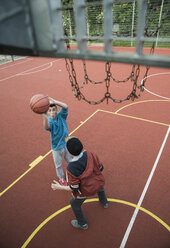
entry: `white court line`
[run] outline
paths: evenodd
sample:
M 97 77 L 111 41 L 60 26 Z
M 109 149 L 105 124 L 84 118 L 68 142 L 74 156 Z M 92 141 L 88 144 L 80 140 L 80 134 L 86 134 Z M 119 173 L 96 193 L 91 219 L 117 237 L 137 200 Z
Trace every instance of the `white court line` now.
M 168 100 L 170 100 L 170 98 L 159 95 L 150 91 L 144 87 L 143 87 L 147 92 L 158 97 Z
M 54 62 L 49 62 L 47 66 L 48 67 L 42 68 L 44 69 L 36 70 L 36 72 L 34 68 L 32 72 L 31 70 L 33 69 L 29 70 L 27 71 L 29 72 L 24 72 L 17 74 L 20 75 L 28 75 L 43 71 L 48 69 L 52 67 L 53 63 Z M 42 67 L 42 66 L 41 65 L 41 67 Z
M 137 205 L 140 207 L 142 203 L 149 186 L 155 171 L 161 155 L 163 150 L 168 137 L 170 131 L 170 127 L 169 127 L 166 134 L 160 149 L 156 159 L 153 167 L 146 183 L 144 189 L 138 202 Z M 131 219 L 124 236 L 122 242 L 120 246 L 120 248 L 124 248 L 128 239 L 130 233 L 136 218 L 139 211 L 139 210 L 140 209 L 136 208 Z
M 6 80 L 10 79 L 17 76 L 21 76 L 25 73 L 29 74 L 26 72 L 30 72 L 32 70 L 39 68 L 43 66 L 48 65 L 51 63 L 57 62 L 58 61 L 63 59 L 57 59 L 52 61 L 39 66 L 31 68 L 31 69 L 26 70 L 22 72 L 20 72 L 18 73 L 3 79 L 0 79 L 0 82 L 2 82 Z
M 32 60 L 32 58 L 30 58 L 24 61 L 20 62 L 7 66 L 6 66 L 2 68 L 0 68 L 0 70 L 7 69 L 14 66 L 24 63 L 25 63 Z M 4 65 L 3 63 L 2 65 Z M 15 61 L 16 61 L 16 60 L 15 59 Z M 10 60 L 10 62 L 11 62 L 11 61 Z
M 161 75 L 170 74 L 170 72 L 162 72 L 164 73 L 159 73 L 150 75 L 146 77 L 141 80 L 141 86 L 143 82 L 143 81 L 148 78 L 151 77 Z M 170 100 L 170 98 L 159 95 L 151 91 L 150 91 L 143 86 L 144 89 L 149 93 L 158 97 L 165 99 Z

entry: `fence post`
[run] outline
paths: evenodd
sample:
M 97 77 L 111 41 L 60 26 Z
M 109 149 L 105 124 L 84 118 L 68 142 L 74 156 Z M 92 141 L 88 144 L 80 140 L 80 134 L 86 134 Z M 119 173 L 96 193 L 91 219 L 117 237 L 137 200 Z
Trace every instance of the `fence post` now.
M 135 8 L 135 0 L 134 0 L 133 4 L 133 8 L 132 19 L 132 23 L 131 36 L 131 48 L 133 45 L 133 36 L 134 26 L 134 22 Z
M 164 0 L 162 0 L 161 9 L 160 10 L 159 21 L 158 26 L 160 27 L 161 20 L 162 16 L 163 6 L 164 4 Z M 159 34 L 159 29 L 158 31 L 156 41 L 156 48 L 158 44 Z
M 142 0 L 138 1 L 138 18 L 137 29 L 136 46 L 136 52 L 138 55 L 142 55 L 143 51 L 144 39 L 144 32 L 146 19 L 147 5 L 147 0 Z

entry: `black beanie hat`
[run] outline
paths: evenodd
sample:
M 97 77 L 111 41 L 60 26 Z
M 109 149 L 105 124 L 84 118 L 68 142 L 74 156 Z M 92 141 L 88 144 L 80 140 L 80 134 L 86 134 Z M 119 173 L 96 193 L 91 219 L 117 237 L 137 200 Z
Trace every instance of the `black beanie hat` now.
M 69 151 L 71 155 L 76 156 L 78 156 L 81 152 L 83 150 L 83 146 L 80 140 L 74 137 L 68 140 L 66 145 L 68 150 Z

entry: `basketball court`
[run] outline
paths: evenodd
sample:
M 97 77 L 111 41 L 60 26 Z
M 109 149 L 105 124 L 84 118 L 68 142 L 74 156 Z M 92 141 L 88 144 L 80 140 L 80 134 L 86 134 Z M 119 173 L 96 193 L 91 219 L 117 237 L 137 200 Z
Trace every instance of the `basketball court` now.
M 91 5 L 90 1 L 75 0 L 74 5 L 77 35 L 75 38 L 72 16 L 73 6 L 64 6 L 62 10 L 60 1 L 51 2 L 51 20 L 55 25 L 51 27 L 52 34 L 42 37 L 49 30 L 50 24 L 46 2 L 42 0 L 43 15 L 39 11 L 38 5 L 39 1 L 32 1 L 29 7 L 32 11 L 31 16 L 25 6 L 17 6 L 18 2 L 15 2 L 15 11 L 9 12 L 0 17 L 0 30 L 7 19 L 13 17 L 12 29 L 16 36 L 14 40 L 7 39 L 5 45 L 0 47 L 4 55 L 8 48 L 12 55 L 26 55 L 10 62 L 0 64 L 0 94 L 1 116 L 0 131 L 1 135 L 0 154 L 0 213 L 0 248 L 43 248 L 66 247 L 99 248 L 104 247 L 125 248 L 166 248 L 170 247 L 170 199 L 169 194 L 170 182 L 169 178 L 170 130 L 170 89 L 169 85 L 170 77 L 170 48 L 153 48 L 143 47 L 143 41 L 149 42 L 168 41 L 168 36 L 161 38 L 161 29 L 151 30 L 154 37 L 143 35 L 145 28 L 146 8 L 146 1 L 142 0 L 138 2 L 138 21 L 141 25 L 133 24 L 136 20 L 136 1 L 125 1 L 121 3 L 125 8 L 127 2 L 132 10 L 132 25 L 135 30 L 127 38 L 127 32 L 119 34 L 119 26 L 114 26 L 112 21 L 113 15 L 110 4 L 116 9 L 118 2 L 103 0 L 103 12 L 97 1 Z M 68 104 L 68 121 L 69 135 L 74 135 L 82 141 L 85 150 L 93 151 L 98 155 L 104 166 L 103 174 L 106 180 L 105 189 L 110 206 L 106 210 L 100 205 L 96 196 L 87 199 L 82 207 L 89 226 L 87 230 L 76 229 L 72 227 L 71 220 L 75 218 L 69 204 L 71 193 L 66 191 L 52 191 L 51 186 L 52 181 L 57 179 L 50 144 L 50 134 L 43 129 L 43 119 L 41 115 L 33 112 L 30 107 L 30 99 L 36 94 L 43 94 Z M 90 16 L 92 10 L 96 9 L 99 23 L 102 18 L 102 13 L 105 17 L 103 22 L 104 36 L 97 36 L 90 30 L 90 20 L 85 20 L 85 3 Z M 114 47 L 112 42 L 118 39 L 131 41 L 131 47 Z M 160 6 L 154 5 L 153 9 L 159 7 L 158 19 L 165 22 L 164 7 L 164 0 Z M 19 18 L 14 22 L 15 16 L 22 17 L 21 13 L 26 13 L 28 22 L 26 28 Z M 24 48 L 17 40 L 18 36 L 15 24 L 20 25 L 20 31 L 22 35 L 20 42 L 25 42 Z M 61 11 L 66 11 L 64 23 L 66 29 L 63 31 Z M 90 41 L 98 40 L 103 42 L 102 46 L 97 43 L 86 44 Z M 102 31 L 100 25 L 95 26 L 96 32 Z M 52 40 L 55 41 L 56 51 L 52 48 Z M 66 169 L 66 164 L 63 159 L 64 172 Z M 34 28 L 30 24 L 30 19 L 34 24 Z M 34 35 L 30 32 L 35 28 Z M 46 19 L 44 25 L 42 16 Z M 27 44 L 31 35 L 32 39 Z
M 169 210 L 169 199 L 168 195 L 169 183 L 168 155 L 169 151 L 169 91 L 168 82 L 170 75 L 169 69 L 151 68 L 149 79 L 145 87 L 148 91 L 144 91 L 141 98 L 133 102 L 129 101 L 122 104 L 105 103 L 96 106 L 90 105 L 73 97 L 63 59 L 51 59 L 27 57 L 21 60 L 1 65 L 1 104 L 2 108 L 1 137 L 1 214 L 1 247 L 56 247 L 56 245 L 78 247 L 82 239 L 86 239 L 81 246 L 86 247 L 102 247 L 106 245 L 110 247 L 119 247 L 121 242 L 125 242 L 127 247 L 169 247 L 169 223 L 170 219 Z M 50 149 L 50 140 L 48 132 L 44 131 L 42 127 L 42 117 L 32 112 L 29 106 L 30 97 L 38 92 L 46 94 L 67 103 L 69 107 L 68 123 L 70 134 L 79 137 L 82 141 L 86 149 L 96 152 L 104 163 L 104 175 L 106 179 L 106 192 L 109 199 L 109 208 L 104 210 L 94 198 L 82 206 L 89 223 L 88 231 L 74 230 L 70 223 L 73 217 L 69 204 L 70 192 L 52 191 L 50 186 L 56 176 Z M 159 97 L 152 94 L 150 92 L 156 93 Z M 123 71 L 123 65 L 119 65 Z M 96 91 L 100 94 L 100 89 Z

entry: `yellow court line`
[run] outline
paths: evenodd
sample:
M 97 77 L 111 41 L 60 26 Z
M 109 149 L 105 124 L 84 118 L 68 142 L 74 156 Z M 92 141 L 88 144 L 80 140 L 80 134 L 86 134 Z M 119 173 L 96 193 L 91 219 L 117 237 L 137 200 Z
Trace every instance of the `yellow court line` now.
M 170 226 L 167 224 L 157 216 L 148 210 L 135 204 L 125 201 L 121 200 L 114 199 L 108 198 L 109 201 L 114 202 L 120 203 L 131 206 L 135 208 L 137 208 L 142 211 L 149 215 L 157 221 L 162 225 L 169 231 L 170 231 Z
M 119 111 L 120 111 L 130 106 L 142 103 L 151 102 L 170 102 L 170 100 L 144 100 L 142 101 L 136 102 L 128 104 L 122 107 L 115 112 L 116 115 Z
M 1 196 L 5 193 L 13 186 L 21 179 L 31 170 L 38 164 L 53 151 L 49 150 L 51 151 L 48 152 L 43 156 L 40 155 L 40 156 L 36 158 L 33 162 L 29 164 L 30 168 L 26 171 L 12 183 L 5 189 L 1 192 L 0 191 L 0 196 Z M 92 114 L 84 121 L 76 128 L 68 135 L 71 135 L 83 125 L 99 111 L 100 110 L 97 110 Z
M 117 199 L 108 198 L 108 201 L 113 202 L 114 202 L 130 206 L 136 208 L 137 208 L 142 211 L 149 215 L 157 221 L 162 225 L 169 231 L 170 231 L 170 226 L 168 225 L 162 220 L 157 216 L 146 209 L 130 202 L 125 201 Z M 57 211 L 50 216 L 41 223 L 33 232 L 25 242 L 22 246 L 21 248 L 26 248 L 27 246 L 37 233 L 52 219 L 59 214 L 72 207 L 69 205 L 68 205 L 63 208 Z M 95 198 L 91 199 L 86 199 L 84 203 L 94 202 L 99 200 L 98 198 Z
M 5 192 L 6 194 L 6 190 L 7 191 L 13 186 L 24 176 L 31 170 L 35 167 L 31 167 L 26 171 L 18 178 L 5 189 L 1 192 L 0 191 L 0 196 L 2 196 Z
M 99 111 L 107 113 L 116 115 L 128 118 L 130 118 L 143 121 L 148 122 L 155 124 L 167 126 L 168 126 L 169 128 L 170 124 L 162 123 L 163 122 L 158 122 L 150 120 L 137 117 L 123 114 L 118 113 L 109 111 L 101 110 L 99 110 Z
M 30 171 L 41 161 L 43 160 L 44 156 L 40 156 L 34 160 L 30 165 L 29 163 L 30 168 L 26 171 L 12 183 L 5 189 L 0 193 L 0 197 L 1 196 L 13 186 L 21 179 Z
M 145 102 L 152 101 L 162 101 L 167 102 L 170 100 L 145 100 L 147 101 L 138 102 L 127 105 L 123 107 L 118 110 L 115 112 L 108 111 L 99 109 L 97 110 L 86 119 L 85 121 L 81 122 L 81 124 L 72 131 L 69 135 L 71 135 L 76 131 L 83 125 L 98 112 L 103 112 L 120 116 L 128 118 L 130 118 L 143 121 L 152 123 L 166 126 L 170 127 L 170 124 L 163 123 L 154 121 L 141 118 L 133 116 L 122 114 L 118 113 L 118 111 L 119 111 L 126 107 L 130 106 L 134 104 Z M 22 178 L 32 169 L 38 164 L 46 157 L 51 153 L 51 150 L 48 152 L 43 156 L 41 156 L 41 155 L 34 160 L 29 166 L 30 166 L 30 169 L 29 169 L 25 172 L 18 178 L 12 183 L 4 190 L 0 193 L 0 197 L 1 196 L 13 186 Z
M 50 151 L 46 153 L 43 157 L 44 158 L 48 156 L 52 151 L 51 149 Z
M 31 164 L 28 165 L 33 168 L 34 167 L 43 159 L 43 155 L 42 157 L 41 155 L 35 159 Z
M 69 136 L 70 136 L 83 125 L 91 118 L 100 110 L 96 110 L 93 114 L 88 117 L 85 121 L 81 122 L 81 124 L 70 133 Z
M 33 238 L 42 228 L 45 224 L 46 224 L 52 219 L 59 214 L 72 207 L 69 205 L 59 210 L 50 216 L 39 225 L 29 237 L 26 241 L 22 246 L 21 248 L 23 248 L 27 247 L 27 246 Z

